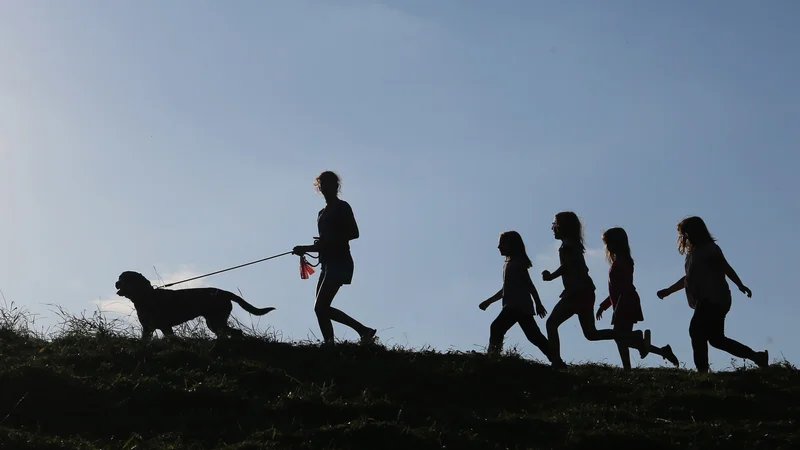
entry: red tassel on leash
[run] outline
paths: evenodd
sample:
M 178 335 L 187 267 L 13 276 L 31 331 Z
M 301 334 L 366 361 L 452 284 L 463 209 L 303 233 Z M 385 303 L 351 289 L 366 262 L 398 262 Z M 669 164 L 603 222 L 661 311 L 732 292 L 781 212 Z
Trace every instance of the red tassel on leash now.
M 301 279 L 308 279 L 310 275 L 314 274 L 316 272 L 311 265 L 307 261 L 304 255 L 300 259 L 300 273 Z

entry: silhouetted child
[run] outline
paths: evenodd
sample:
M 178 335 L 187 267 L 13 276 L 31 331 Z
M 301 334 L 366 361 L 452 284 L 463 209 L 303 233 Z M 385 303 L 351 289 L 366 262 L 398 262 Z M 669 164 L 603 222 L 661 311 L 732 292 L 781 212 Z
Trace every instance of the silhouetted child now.
M 564 366 L 560 353 L 559 326 L 574 315 L 577 315 L 584 335 L 589 341 L 610 340 L 623 340 L 639 350 L 643 359 L 649 351 L 649 332 L 645 335 L 640 331 L 624 332 L 608 329 L 596 330 L 594 318 L 595 286 L 590 276 L 584 257 L 585 247 L 584 247 L 582 226 L 576 214 L 570 211 L 564 211 L 556 214 L 552 227 L 555 238 L 562 241 L 559 251 L 560 267 L 553 273 L 546 270 L 542 272 L 543 281 L 551 281 L 559 277 L 562 278 L 564 289 L 560 295 L 560 300 L 554 307 L 546 323 L 547 335 L 551 350 L 550 355 L 555 366 Z
M 479 305 L 480 309 L 484 310 L 493 303 L 502 299 L 502 310 L 490 326 L 489 354 L 497 354 L 501 353 L 504 337 L 507 332 L 513 325 L 518 323 L 528 340 L 540 349 L 549 358 L 549 349 L 547 340 L 536 324 L 534 314 L 544 318 L 546 311 L 527 270 L 533 265 L 526 252 L 524 243 L 519 233 L 515 231 L 508 231 L 501 234 L 498 243 L 498 249 L 501 255 L 505 256 L 505 263 L 503 271 L 503 285 L 499 291 Z
M 601 320 L 603 312 L 613 306 L 612 324 L 614 330 L 623 333 L 632 333 L 635 322 L 644 321 L 640 298 L 633 282 L 634 264 L 629 245 L 628 235 L 623 228 L 615 227 L 605 231 L 602 236 L 606 252 L 606 258 L 610 266 L 608 278 L 608 288 L 609 296 L 599 305 L 596 316 L 597 320 Z M 669 345 L 662 347 L 657 347 L 650 345 L 649 352 L 661 356 L 676 366 L 680 363 Z M 630 343 L 623 340 L 618 340 L 617 344 L 623 367 L 626 371 L 631 369 L 629 349 Z
M 725 336 L 724 323 L 732 304 L 732 297 L 726 276 L 734 282 L 740 291 L 751 298 L 752 292 L 741 281 L 735 271 L 729 264 L 701 217 L 694 216 L 683 219 L 677 226 L 678 236 L 677 245 L 679 254 L 685 254 L 685 276 L 668 288 L 658 291 L 657 296 L 662 299 L 682 289 L 686 290 L 687 301 L 694 312 L 689 328 L 695 365 L 699 372 L 709 372 L 708 345 L 727 352 L 737 357 L 749 359 L 761 367 L 767 367 L 769 363 L 768 351 L 756 352 L 747 346 Z

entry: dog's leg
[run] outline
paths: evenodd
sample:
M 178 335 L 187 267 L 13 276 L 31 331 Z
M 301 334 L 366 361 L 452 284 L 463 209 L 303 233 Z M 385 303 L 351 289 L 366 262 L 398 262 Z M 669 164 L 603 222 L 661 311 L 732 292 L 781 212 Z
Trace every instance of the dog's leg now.
M 242 339 L 244 334 L 242 330 L 236 329 L 231 327 L 227 327 L 227 331 L 228 335 L 232 338 L 238 339 Z
M 143 326 L 142 331 L 142 341 L 149 341 L 155 329 L 148 326 Z
M 236 331 L 227 324 L 227 315 L 222 317 L 218 315 L 205 315 L 204 318 L 208 327 L 215 335 L 219 339 L 229 337 Z

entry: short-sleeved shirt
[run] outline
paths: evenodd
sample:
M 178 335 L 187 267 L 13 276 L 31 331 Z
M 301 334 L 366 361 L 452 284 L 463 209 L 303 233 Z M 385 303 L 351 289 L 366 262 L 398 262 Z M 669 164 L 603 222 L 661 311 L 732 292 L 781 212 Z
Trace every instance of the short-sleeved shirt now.
M 339 199 L 328 204 L 322 209 L 318 213 L 319 252 L 321 261 L 334 261 L 344 259 L 350 258 L 350 249 L 349 240 L 351 236 L 358 233 L 358 227 L 351 207 L 346 201 Z
M 512 258 L 505 263 L 503 271 L 503 293 L 502 304 L 504 309 L 507 308 L 525 314 L 534 314 L 534 308 L 530 290 L 530 286 L 532 281 L 524 260 Z
M 559 249 L 559 257 L 562 268 L 562 272 L 561 276 L 564 288 L 561 297 L 583 294 L 587 292 L 594 292 L 595 286 L 589 274 L 589 270 L 585 260 L 582 247 L 579 242 L 569 239 L 564 239 Z
M 724 255 L 720 247 L 714 242 L 709 242 L 687 252 L 685 259 L 685 280 L 684 285 L 688 303 L 693 309 L 699 301 L 707 301 L 723 305 L 731 303 L 731 292 L 726 277 L 726 267 Z

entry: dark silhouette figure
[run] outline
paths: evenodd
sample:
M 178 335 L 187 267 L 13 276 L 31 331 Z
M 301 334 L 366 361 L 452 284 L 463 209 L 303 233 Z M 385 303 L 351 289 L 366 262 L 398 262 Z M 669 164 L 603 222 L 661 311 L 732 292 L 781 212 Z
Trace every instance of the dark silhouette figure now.
M 623 228 L 615 227 L 605 231 L 602 236 L 606 252 L 606 258 L 610 266 L 608 280 L 608 297 L 599 305 L 596 316 L 597 320 L 601 320 L 604 311 L 613 306 L 612 325 L 614 330 L 623 333 L 632 333 L 635 322 L 644 321 L 640 298 L 633 282 L 634 264 L 629 245 L 628 235 Z M 631 343 L 624 340 L 617 340 L 617 346 L 620 354 L 623 367 L 626 371 L 631 370 L 631 366 L 629 350 Z M 649 352 L 661 356 L 677 367 L 679 363 L 670 346 L 658 347 L 650 345 Z
M 276 309 L 274 307 L 256 308 L 234 293 L 216 288 L 191 288 L 175 290 L 157 289 L 139 272 L 126 271 L 121 273 L 116 283 L 117 295 L 125 297 L 131 300 L 135 308 L 139 322 L 142 326 L 142 339 L 147 341 L 155 330 L 160 330 L 166 336 L 174 336 L 173 327 L 202 316 L 208 327 L 218 338 L 222 336 L 239 337 L 243 335 L 242 331 L 228 326 L 228 319 L 232 310 L 232 302 L 236 303 L 249 313 L 260 316 Z
M 570 210 L 557 213 L 551 228 L 555 238 L 562 241 L 559 251 L 560 266 L 553 274 L 547 270 L 542 272 L 543 281 L 551 281 L 559 277 L 562 278 L 564 289 L 560 295 L 560 299 L 551 312 L 546 324 L 547 336 L 551 350 L 550 355 L 555 366 L 564 366 L 560 353 L 560 340 L 557 332 L 560 325 L 577 314 L 584 335 L 589 341 L 609 340 L 621 340 L 640 350 L 640 354 L 643 359 L 649 352 L 650 345 L 649 341 L 650 333 L 644 334 L 640 331 L 623 332 L 610 329 L 597 330 L 594 319 L 595 287 L 584 258 L 585 251 L 582 226 L 576 214 Z
M 549 348 L 547 340 L 540 330 L 535 321 L 535 315 L 542 317 L 546 316 L 546 310 L 542 304 L 538 293 L 530 277 L 528 270 L 533 265 L 527 254 L 524 243 L 519 233 L 515 231 L 508 231 L 501 234 L 498 243 L 498 249 L 501 255 L 506 257 L 503 272 L 503 284 L 501 289 L 491 297 L 479 304 L 479 309 L 484 310 L 498 300 L 502 299 L 502 310 L 490 326 L 490 335 L 488 353 L 497 355 L 501 352 L 505 335 L 514 324 L 519 324 L 528 340 L 540 349 L 549 358 Z
M 732 305 L 732 296 L 726 277 L 731 279 L 742 293 L 749 298 L 753 295 L 751 290 L 743 284 L 734 270 L 729 264 L 715 239 L 710 233 L 705 223 L 700 217 L 694 216 L 683 219 L 677 226 L 678 236 L 677 245 L 679 254 L 685 255 L 685 275 L 670 287 L 657 292 L 657 296 L 661 299 L 685 288 L 687 300 L 694 312 L 689 329 L 695 365 L 698 372 L 707 373 L 709 369 L 707 344 L 741 358 L 749 359 L 762 368 L 769 365 L 768 351 L 756 352 L 747 346 L 725 336 L 724 324 L 726 316 Z
M 350 250 L 349 241 L 359 238 L 359 230 L 351 206 L 345 201 L 337 197 L 340 191 L 340 177 L 332 171 L 324 171 L 317 176 L 314 182 L 315 189 L 324 196 L 327 205 L 319 211 L 317 220 L 319 237 L 315 238 L 315 243 L 310 246 L 296 246 L 292 252 L 299 255 L 310 252 L 318 252 L 321 268 L 315 296 L 315 311 L 325 344 L 334 344 L 334 331 L 332 321 L 342 323 L 358 332 L 363 342 L 370 342 L 377 333 L 375 329 L 367 327 L 340 310 L 331 306 L 332 302 L 342 285 L 351 285 L 354 269 L 354 263 Z

